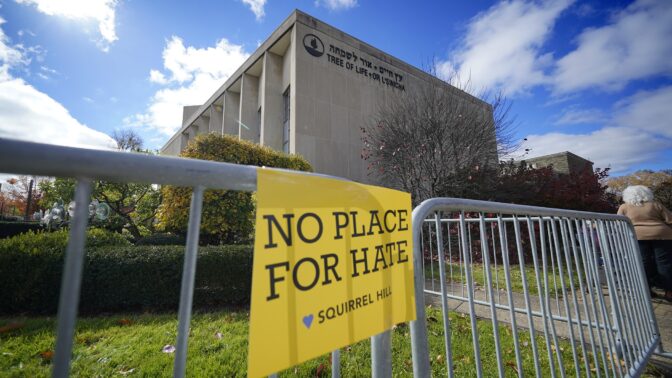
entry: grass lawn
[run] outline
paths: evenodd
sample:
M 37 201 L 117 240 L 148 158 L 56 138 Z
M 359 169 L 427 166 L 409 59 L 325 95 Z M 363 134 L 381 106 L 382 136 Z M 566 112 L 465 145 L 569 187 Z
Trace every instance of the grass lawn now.
M 161 352 L 164 345 L 175 344 L 177 323 L 175 314 L 138 314 L 103 316 L 79 319 L 72 365 L 72 376 L 171 376 L 174 354 Z M 193 318 L 187 369 L 189 376 L 245 377 L 247 357 L 248 313 L 244 310 L 223 310 L 218 312 L 196 313 Z M 11 377 L 44 377 L 50 374 L 54 337 L 55 319 L 43 317 L 15 318 L 0 318 L 0 375 Z M 469 317 L 451 312 L 453 355 L 454 366 L 457 376 L 476 376 Z M 370 342 L 365 340 L 343 350 L 341 356 L 342 376 L 347 377 L 370 376 Z M 428 308 L 428 318 L 432 369 L 435 376 L 445 376 L 445 360 L 440 311 L 434 308 Z M 393 371 L 396 376 L 412 376 L 409 327 L 402 325 L 393 330 Z M 491 321 L 478 321 L 483 365 L 487 377 L 497 375 L 497 369 Z M 329 355 L 325 355 L 284 372 L 279 375 L 309 377 L 330 375 Z M 514 348 L 510 327 L 500 326 L 506 375 L 516 375 Z M 526 376 L 535 374 L 528 333 L 520 332 Z M 563 356 L 570 375 L 573 364 L 568 342 L 563 342 L 561 348 L 565 350 Z M 550 374 L 546 351 L 542 349 L 541 363 L 544 370 L 543 377 Z M 539 345 L 543 345 L 543 339 L 539 338 Z
M 506 290 L 506 278 L 504 268 L 501 264 L 496 266 L 491 266 L 491 277 L 493 289 L 499 287 L 500 290 Z M 520 267 L 519 265 L 510 265 L 510 273 L 512 292 L 523 293 L 524 289 Z M 452 282 L 466 282 L 465 273 L 460 271 L 460 265 L 456 263 L 450 263 L 446 262 L 445 269 L 447 282 L 451 281 L 450 271 L 452 266 Z M 556 285 L 558 297 L 562 295 L 560 275 L 557 268 L 554 276 L 549 263 L 548 276 L 549 293 L 554 296 Z M 472 266 L 472 275 L 475 286 L 486 287 L 486 275 L 482 264 L 475 262 Z M 530 295 L 538 294 L 537 281 L 533 265 L 526 265 L 524 269 Z M 433 275 L 436 285 L 436 291 L 440 291 L 439 282 L 439 266 L 437 261 L 430 265 L 426 260 L 425 265 L 425 279 L 430 281 Z M 566 290 L 570 290 L 569 276 L 565 270 L 564 275 Z M 573 268 L 575 290 L 579 289 L 578 279 L 574 267 Z M 543 275 L 540 273 L 542 293 L 544 290 L 544 286 Z

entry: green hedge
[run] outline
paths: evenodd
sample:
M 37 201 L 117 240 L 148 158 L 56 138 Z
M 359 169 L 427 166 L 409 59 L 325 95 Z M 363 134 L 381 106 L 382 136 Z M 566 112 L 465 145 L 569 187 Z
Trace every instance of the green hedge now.
M 249 244 L 252 240 L 254 224 L 254 216 L 255 205 L 251 192 L 216 190 L 206 190 L 204 194 L 202 217 L 200 231 L 200 244 Z M 249 165 L 272 167 L 301 171 L 313 171 L 310 165 L 302 156 L 288 155 L 229 135 L 203 134 L 192 139 L 180 156 L 189 158 Z M 162 201 L 157 213 L 158 229 L 177 234 L 186 235 L 188 222 L 192 188 L 162 186 Z
M 39 222 L 18 222 L 0 221 L 0 239 L 7 238 L 23 233 L 30 231 L 38 231 L 41 227 Z
M 184 246 L 132 246 L 124 239 L 105 239 L 99 231 L 90 232 L 87 239 L 90 246 L 87 251 L 84 268 L 80 301 L 80 313 L 174 310 L 178 308 L 184 251 Z M 0 313 L 11 314 L 21 313 L 54 314 L 57 310 L 66 238 L 59 233 L 33 235 L 33 239 L 40 239 L 40 244 L 20 237 L 0 242 Z M 251 282 L 252 246 L 212 246 L 199 248 L 194 306 L 198 307 L 247 304 L 249 300 Z M 117 245 L 101 246 L 106 243 Z
M 136 245 L 155 245 L 153 246 L 162 245 L 186 245 L 186 237 L 182 235 L 173 234 L 167 233 L 157 233 L 141 238 L 134 243 Z

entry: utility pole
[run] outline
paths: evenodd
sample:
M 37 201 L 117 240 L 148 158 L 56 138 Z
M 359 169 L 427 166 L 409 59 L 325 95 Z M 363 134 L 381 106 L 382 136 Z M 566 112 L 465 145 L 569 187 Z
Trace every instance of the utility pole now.
M 32 193 L 34 181 L 35 180 L 31 179 L 29 184 L 29 188 L 27 201 L 24 218 L 24 221 L 29 221 L 29 216 L 32 199 Z

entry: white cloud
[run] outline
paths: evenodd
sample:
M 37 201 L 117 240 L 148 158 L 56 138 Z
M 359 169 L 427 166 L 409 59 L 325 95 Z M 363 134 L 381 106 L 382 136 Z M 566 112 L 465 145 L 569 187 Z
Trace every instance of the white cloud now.
M 11 45 L 9 39 L 2 29 L 1 27 L 6 21 L 0 17 L 0 80 L 8 80 L 11 76 L 9 70 L 14 67 L 28 64 L 29 60 L 19 47 Z
M 601 129 L 589 133 L 575 134 L 554 132 L 540 135 L 529 135 L 522 148 L 531 148 L 529 158 L 564 151 L 570 151 L 593 161 L 597 167 L 611 167 L 614 174 L 627 172 L 633 165 L 652 161 L 661 153 L 672 148 L 672 129 L 669 125 L 669 121 L 672 117 L 672 85 L 652 91 L 644 91 L 616 103 L 612 112 L 613 116 L 605 122 Z
M 0 27 L 0 137 L 24 140 L 43 143 L 94 148 L 114 148 L 115 144 L 113 140 L 105 134 L 87 127 L 71 116 L 67 109 L 46 94 L 41 92 L 22 79 L 13 77 L 9 70 L 27 65 L 29 61 L 24 52 L 31 50 L 11 45 L 4 32 Z M 0 18 L 0 25 L 5 22 Z
M 525 91 L 533 86 L 546 83 L 549 79 L 544 71 L 553 63 L 552 55 L 542 53 L 542 47 L 551 34 L 554 24 L 563 11 L 571 5 L 572 0 L 558 0 L 542 2 L 530 2 L 519 0 L 501 2 L 474 17 L 469 23 L 466 35 L 457 49 L 451 52 L 450 60 L 437 62 L 436 71 L 439 76 L 446 78 L 456 75 L 462 80 L 470 80 L 474 89 L 491 88 L 502 89 L 507 95 Z
M 160 71 L 153 69 L 151 70 L 150 71 L 150 76 L 149 78 L 150 82 L 151 82 L 164 85 L 168 83 L 168 81 L 165 77 Z
M 315 5 L 318 6 L 323 6 L 333 11 L 349 9 L 355 7 L 357 4 L 357 0 L 316 0 Z
M 653 134 L 669 138 L 672 138 L 672 86 L 668 86 L 652 91 L 643 91 L 636 94 L 617 103 L 617 109 L 615 123 L 620 126 L 637 128 Z
M 619 127 L 606 127 L 593 132 L 584 134 L 550 133 L 539 135 L 529 135 L 523 148 L 531 148 L 530 154 L 526 157 L 533 157 L 565 151 L 570 151 L 594 162 L 596 167 L 606 168 L 611 166 L 613 174 L 624 173 L 633 165 L 646 162 L 652 160 L 663 150 L 672 146 L 669 140 L 662 140 L 652 135 L 633 128 Z
M 57 1 L 49 0 L 15 0 L 18 4 L 35 5 L 38 11 L 50 16 L 58 16 L 77 21 L 88 22 L 92 21 L 98 23 L 98 28 L 101 38 L 98 42 L 99 47 L 104 51 L 108 51 L 110 45 L 118 39 L 115 28 L 115 9 L 118 3 L 118 0 L 61 0 Z
M 28 35 L 32 37 L 36 37 L 36 33 L 35 33 L 28 29 L 22 29 L 16 32 L 19 37 L 22 37 L 27 34 Z
M 602 110 L 593 108 L 591 109 L 584 109 L 570 108 L 565 111 L 555 120 L 554 124 L 559 125 L 593 124 L 597 123 L 601 123 L 605 121 L 606 117 L 602 111 Z
M 263 18 L 265 14 L 264 8 L 266 1 L 267 0 L 242 0 L 245 4 L 249 6 L 251 10 L 255 15 L 255 16 L 258 21 L 262 19 L 264 19 Z
M 249 56 L 240 45 L 233 44 L 226 39 L 219 40 L 213 47 L 201 48 L 186 46 L 181 38 L 174 36 L 167 43 L 163 51 L 164 71 L 150 70 L 149 81 L 163 86 L 152 97 L 145 113 L 134 115 L 125 119 L 127 125 L 147 125 L 167 135 L 171 135 L 180 128 L 182 119 L 182 106 L 203 104 Z
M 609 25 L 584 30 L 579 36 L 577 49 L 558 60 L 553 82 L 556 93 L 564 93 L 594 87 L 598 87 L 609 90 L 618 90 L 630 81 L 661 74 L 672 75 L 672 0 L 639 0 L 615 15 Z
M 46 94 L 39 91 L 18 77 L 0 82 L 0 137 L 43 143 L 102 149 L 115 149 L 115 143 L 110 137 L 103 133 L 92 129 L 82 124 L 70 115 L 67 109 Z

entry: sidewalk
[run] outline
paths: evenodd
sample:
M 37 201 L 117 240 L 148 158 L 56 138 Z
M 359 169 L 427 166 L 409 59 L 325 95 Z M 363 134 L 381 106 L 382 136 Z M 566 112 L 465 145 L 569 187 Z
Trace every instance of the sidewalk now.
M 659 329 L 664 350 L 667 352 L 672 352 L 672 303 L 662 299 L 653 299 L 652 303 L 658 324 Z M 656 367 L 665 376 L 672 376 L 672 359 L 670 359 L 659 357 L 654 357 L 650 363 L 652 365 Z M 657 294 L 662 296 L 664 292 L 657 292 Z

